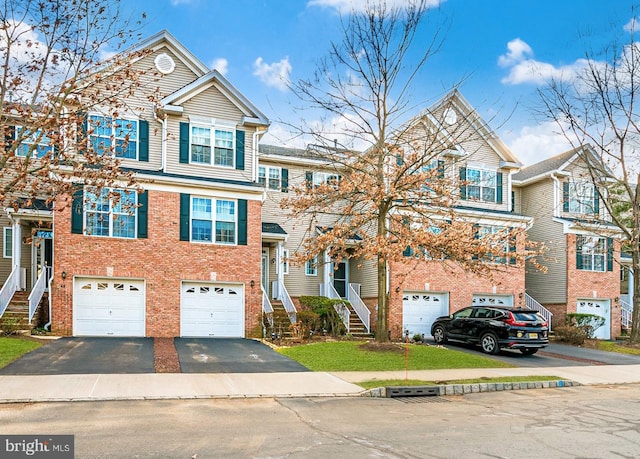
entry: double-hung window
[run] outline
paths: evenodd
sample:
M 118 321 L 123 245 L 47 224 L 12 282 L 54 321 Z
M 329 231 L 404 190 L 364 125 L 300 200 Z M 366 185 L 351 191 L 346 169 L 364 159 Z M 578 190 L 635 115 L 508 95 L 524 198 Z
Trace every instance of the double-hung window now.
M 90 115 L 88 118 L 88 126 L 90 130 L 89 140 L 92 146 L 94 151 L 97 155 L 112 154 L 119 158 L 132 159 L 138 159 L 139 131 L 139 124 L 137 120 L 120 118 L 114 120 L 113 118 L 99 115 Z
M 17 156 L 25 157 L 29 155 L 41 158 L 52 153 L 53 149 L 49 137 L 39 129 L 37 129 L 29 134 L 28 128 L 21 127 L 16 128 L 16 138 L 21 139 L 21 142 L 16 151 Z
M 340 179 L 340 175 L 324 172 L 313 172 L 313 185 L 318 186 L 323 184 L 327 184 L 336 187 L 339 183 Z
M 191 197 L 191 240 L 195 242 L 213 242 L 223 244 L 236 244 L 237 240 L 237 222 L 236 201 L 201 197 Z
M 563 211 L 571 213 L 585 215 L 597 213 L 599 212 L 599 200 L 594 185 L 591 183 L 583 181 L 584 182 L 565 182 L 564 185 L 563 196 L 564 202 Z
M 317 276 L 317 269 L 318 259 L 316 255 L 312 260 L 307 261 L 305 264 L 305 274 L 308 276 Z
M 97 190 L 86 187 L 84 199 L 84 230 L 86 235 L 122 238 L 136 238 L 137 207 L 137 193 L 131 190 L 104 188 Z
M 3 258 L 12 258 L 13 250 L 13 236 L 12 227 L 3 227 L 3 233 L 4 238 L 3 243 Z
M 475 200 L 485 202 L 496 202 L 497 192 L 497 175 L 496 171 L 468 168 L 466 169 L 467 191 L 467 199 Z
M 281 168 L 279 167 L 259 166 L 258 173 L 258 183 L 262 186 L 272 190 L 281 190 L 282 188 L 281 175 L 282 177 Z
M 202 164 L 229 167 L 234 167 L 234 150 L 235 152 L 234 137 L 235 129 L 230 126 L 216 126 L 200 124 L 191 124 L 191 131 L 190 154 L 190 162 L 194 164 Z
M 607 239 L 605 238 L 593 236 L 579 236 L 577 238 L 577 255 L 578 259 L 577 268 L 581 270 L 603 272 L 607 270 Z
M 477 227 L 477 237 L 481 239 L 483 238 L 496 237 L 492 251 L 487 257 L 488 260 L 494 263 L 501 264 L 515 264 L 516 261 L 514 257 L 509 256 L 510 252 L 514 252 L 516 250 L 515 241 L 510 232 L 505 232 L 505 228 L 498 226 L 491 226 L 487 225 Z M 505 236 L 498 236 L 501 232 Z

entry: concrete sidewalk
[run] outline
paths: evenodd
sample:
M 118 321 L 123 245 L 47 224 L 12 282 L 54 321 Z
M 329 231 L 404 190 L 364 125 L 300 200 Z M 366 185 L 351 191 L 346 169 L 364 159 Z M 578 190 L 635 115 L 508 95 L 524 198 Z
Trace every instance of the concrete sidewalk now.
M 333 373 L 317 372 L 260 373 L 208 374 L 113 374 L 0 376 L 0 403 L 32 402 L 167 399 L 222 398 L 299 397 L 322 397 L 359 396 L 365 391 L 353 383 L 371 380 L 400 379 L 419 379 L 427 381 L 446 381 L 456 379 L 508 376 L 549 375 L 586 385 L 640 383 L 640 365 L 599 365 L 592 366 L 541 368 L 503 368 L 376 372 L 339 372 Z

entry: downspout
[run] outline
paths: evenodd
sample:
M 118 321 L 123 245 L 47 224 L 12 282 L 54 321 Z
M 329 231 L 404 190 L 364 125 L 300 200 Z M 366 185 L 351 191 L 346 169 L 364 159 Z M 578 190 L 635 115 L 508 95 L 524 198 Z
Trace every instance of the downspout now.
M 554 202 L 553 215 L 554 217 L 558 217 L 560 216 L 558 204 L 560 202 L 558 199 L 558 195 L 560 188 L 561 184 L 558 178 L 555 174 L 554 172 L 550 172 L 549 175 L 551 179 L 552 179 L 554 183 L 553 194 L 553 204 Z
M 154 120 L 158 122 L 162 125 L 161 132 L 161 172 L 166 174 L 166 166 L 167 162 L 166 157 L 167 152 L 166 137 L 166 129 L 167 131 L 166 124 L 167 115 L 168 114 L 164 113 L 162 118 L 157 116 L 157 107 L 155 107 L 153 112 Z
M 253 161 L 252 170 L 252 181 L 257 183 L 258 179 L 258 171 L 259 163 L 258 159 L 259 151 L 259 145 L 258 145 L 260 137 L 267 131 L 265 130 L 259 130 L 257 127 L 252 136 Z

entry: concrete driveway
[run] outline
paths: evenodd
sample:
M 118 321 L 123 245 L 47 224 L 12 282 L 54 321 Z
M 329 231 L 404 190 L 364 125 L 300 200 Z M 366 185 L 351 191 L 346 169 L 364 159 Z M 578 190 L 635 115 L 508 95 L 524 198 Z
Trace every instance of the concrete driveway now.
M 66 337 L 48 342 L 41 347 L 0 370 L 0 374 L 5 375 L 104 374 L 121 374 L 154 373 L 154 338 Z M 182 373 L 260 373 L 301 372 L 309 370 L 296 362 L 276 352 L 266 345 L 254 340 L 237 338 L 175 338 L 174 343 L 177 351 Z
M 48 342 L 42 346 L 0 370 L 0 374 L 9 375 L 41 375 L 64 374 L 154 373 L 154 354 L 152 338 L 114 338 L 66 337 Z
M 300 372 L 309 371 L 306 367 L 276 352 L 266 345 L 254 340 L 235 338 L 175 338 L 174 342 L 179 358 L 182 373 L 264 373 L 287 372 Z

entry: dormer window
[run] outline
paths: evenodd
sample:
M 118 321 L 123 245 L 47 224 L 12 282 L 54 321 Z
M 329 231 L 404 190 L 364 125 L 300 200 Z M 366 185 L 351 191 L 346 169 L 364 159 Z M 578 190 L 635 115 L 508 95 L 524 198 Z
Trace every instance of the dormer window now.
M 89 130 L 89 139 L 94 151 L 97 155 L 112 154 L 119 158 L 134 159 L 138 159 L 139 129 L 137 120 L 133 119 L 114 119 L 110 117 L 95 115 L 88 116 Z
M 234 128 L 230 126 L 206 126 L 192 123 L 191 128 L 190 155 L 190 162 L 194 164 L 202 164 L 220 166 L 234 168 Z

